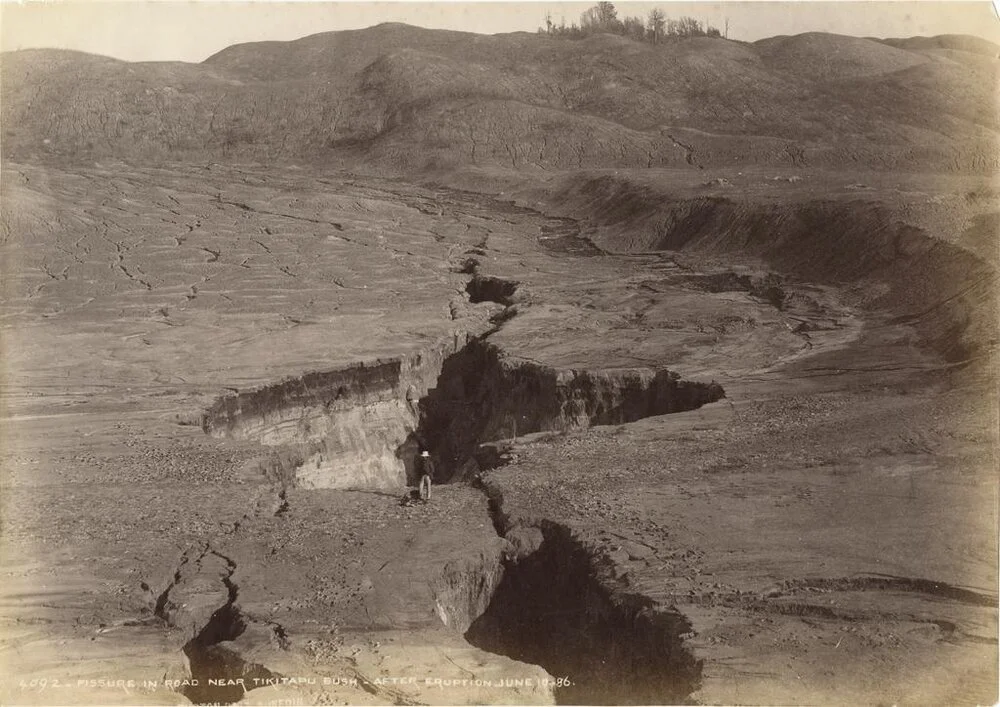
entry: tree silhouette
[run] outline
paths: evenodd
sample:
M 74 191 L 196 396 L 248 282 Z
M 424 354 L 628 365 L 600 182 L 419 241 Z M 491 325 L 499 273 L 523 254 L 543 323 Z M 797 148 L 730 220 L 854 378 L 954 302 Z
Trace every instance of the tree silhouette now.
M 649 13 L 647 23 L 647 27 L 650 39 L 653 43 L 659 43 L 665 34 L 666 26 L 666 15 L 660 8 L 654 8 Z
M 573 24 L 567 27 L 564 18 L 558 27 L 551 22 L 551 15 L 547 13 L 545 17 L 545 28 L 538 31 L 554 36 L 573 39 L 583 38 L 596 33 L 611 33 L 626 36 L 637 41 L 660 42 L 667 38 L 712 37 L 721 37 L 722 33 L 718 29 L 687 16 L 676 19 L 668 19 L 662 9 L 655 8 L 650 11 L 644 24 L 641 17 L 626 16 L 620 20 L 615 4 L 606 0 L 602 0 L 589 8 L 580 15 L 580 25 Z M 725 29 L 728 35 L 728 17 Z

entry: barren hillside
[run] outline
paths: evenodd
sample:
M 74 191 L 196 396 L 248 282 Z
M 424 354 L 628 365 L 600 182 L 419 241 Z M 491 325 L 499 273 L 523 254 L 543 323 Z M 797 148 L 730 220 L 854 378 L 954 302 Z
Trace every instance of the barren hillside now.
M 998 125 L 994 107 L 998 46 L 966 36 L 881 41 L 818 33 L 767 39 L 752 44 L 702 37 L 651 45 L 608 34 L 571 41 L 524 33 L 488 36 L 387 24 L 363 30 L 319 34 L 290 42 L 266 42 L 233 46 L 197 65 L 170 63 L 133 64 L 71 52 L 32 50 L 4 54 L 2 83 L 5 156 L 67 159 L 104 157 L 182 159 L 193 155 L 327 163 L 362 162 L 407 171 L 470 165 L 539 170 L 588 167 L 711 166 L 752 164 L 984 172 L 996 166 Z

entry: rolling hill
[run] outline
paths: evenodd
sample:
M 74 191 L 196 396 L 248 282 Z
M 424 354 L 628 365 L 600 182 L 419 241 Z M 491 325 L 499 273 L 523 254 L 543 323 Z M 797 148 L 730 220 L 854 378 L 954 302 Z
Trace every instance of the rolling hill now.
M 470 165 L 535 170 L 612 167 L 771 165 L 975 172 L 988 172 L 997 166 L 998 119 L 995 106 L 999 46 L 975 38 L 950 36 L 882 41 L 818 33 L 769 38 L 752 44 L 698 37 L 653 45 L 605 34 L 574 41 L 524 33 L 488 36 L 387 24 L 361 30 L 318 34 L 290 42 L 263 42 L 231 46 L 201 63 L 131 63 L 68 51 L 26 50 L 2 55 L 3 155 L 15 158 L 70 160 L 106 157 L 184 160 L 194 158 L 359 162 L 405 172 Z

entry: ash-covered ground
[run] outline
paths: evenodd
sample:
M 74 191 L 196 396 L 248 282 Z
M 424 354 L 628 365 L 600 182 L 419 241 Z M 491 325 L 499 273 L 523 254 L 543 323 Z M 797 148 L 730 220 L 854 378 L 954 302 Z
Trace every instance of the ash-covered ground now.
M 997 696 L 996 195 L 987 145 L 997 132 L 972 79 L 996 72 L 996 58 L 977 43 L 908 46 L 818 34 L 749 44 L 699 38 L 656 49 L 603 35 L 576 43 L 542 37 L 474 38 L 390 26 L 275 45 L 273 57 L 237 47 L 198 65 L 130 65 L 42 52 L 4 55 L 2 458 L 2 701 L 11 704 L 316 704 L 989 703 Z M 669 82 L 621 90 L 611 115 L 577 65 L 620 58 L 608 71 L 627 77 L 641 59 L 701 72 L 740 65 L 767 125 L 794 125 L 784 137 L 747 138 L 688 89 L 683 126 L 640 129 L 638 116 L 674 105 Z M 887 98 L 884 141 L 870 138 L 871 97 L 913 78 L 930 95 L 951 80 L 954 101 L 908 123 L 916 108 Z M 59 93 L 73 73 L 88 98 L 30 124 L 17 117 Z M 347 96 L 335 103 L 309 88 L 319 61 L 339 62 Z M 573 89 L 559 106 L 532 65 L 561 60 Z M 309 100 L 337 108 L 339 122 L 320 156 Z M 430 502 L 408 502 L 423 449 L 436 463 Z M 835 105 L 848 123 L 809 133 L 807 111 Z M 185 132 L 212 98 L 226 133 Z M 494 93 L 479 96 L 468 84 L 470 56 L 491 72 Z M 954 126 L 947 146 L 924 139 L 938 119 Z M 366 133 L 375 114 L 388 117 L 379 134 Z M 283 114 L 287 131 L 259 117 Z M 774 102 L 790 86 L 801 101 Z

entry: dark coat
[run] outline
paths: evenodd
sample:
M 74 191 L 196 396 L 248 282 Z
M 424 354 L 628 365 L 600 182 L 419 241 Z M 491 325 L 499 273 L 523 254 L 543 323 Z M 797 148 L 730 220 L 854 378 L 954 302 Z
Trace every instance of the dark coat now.
M 430 476 L 432 480 L 435 478 L 435 470 L 433 460 L 429 457 L 417 457 L 417 474 L 418 478 L 424 475 Z

